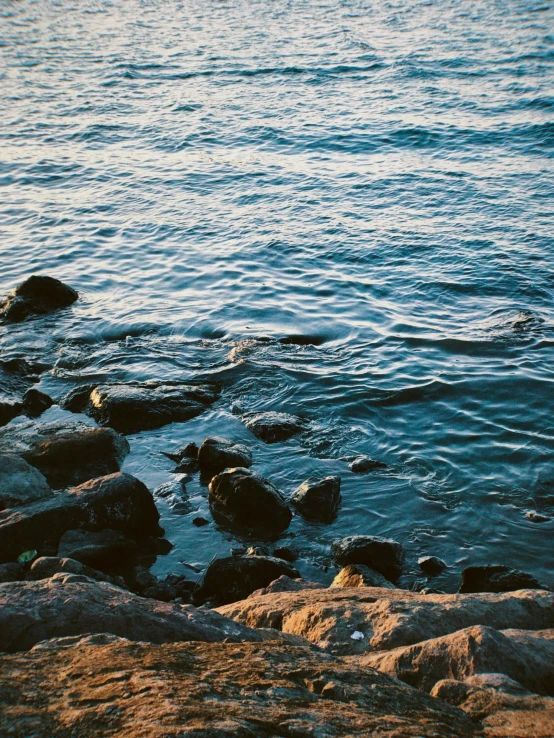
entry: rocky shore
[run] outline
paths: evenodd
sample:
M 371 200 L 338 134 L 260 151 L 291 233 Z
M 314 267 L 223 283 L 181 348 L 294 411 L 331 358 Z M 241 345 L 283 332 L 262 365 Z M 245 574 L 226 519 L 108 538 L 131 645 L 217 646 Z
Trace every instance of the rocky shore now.
M 165 454 L 176 464 L 176 480 L 153 494 L 139 478 L 120 470 L 130 449 L 127 435 L 195 418 L 216 402 L 222 389 L 207 381 L 90 382 L 73 388 L 63 397 L 54 399 L 32 387 L 49 366 L 22 358 L 0 361 L 0 591 L 0 734 L 25 738 L 63 736 L 153 736 L 326 738 L 357 735 L 422 736 L 552 737 L 554 733 L 554 593 L 528 573 L 494 562 L 489 566 L 468 566 L 462 571 L 458 593 L 446 594 L 428 585 L 448 564 L 436 556 L 421 556 L 418 563 L 425 584 L 414 582 L 411 590 L 400 588 L 407 555 L 401 542 L 366 534 L 334 540 L 328 555 L 335 577 L 330 587 L 301 578 L 296 548 L 280 540 L 295 515 L 326 527 L 339 512 L 342 500 L 340 476 L 309 477 L 288 497 L 254 468 L 253 451 L 243 442 L 213 436 Z M 156 499 L 184 496 L 186 476 L 199 473 L 207 480 L 211 521 L 198 516 L 193 522 L 200 527 L 211 522 L 244 538 L 245 546 L 214 557 L 202 571 L 157 578 L 149 569 L 174 546 L 161 526 Z M 0 317 L 7 325 L 70 307 L 79 297 L 73 289 L 49 277 L 31 277 L 0 305 Z M 263 443 L 276 444 L 308 430 L 307 419 L 272 411 L 242 413 L 243 424 Z M 382 463 L 367 456 L 344 459 L 354 474 L 369 474 Z M 42 422 L 41 414 L 55 404 L 76 415 L 73 421 Z M 267 544 L 247 547 L 253 535 Z

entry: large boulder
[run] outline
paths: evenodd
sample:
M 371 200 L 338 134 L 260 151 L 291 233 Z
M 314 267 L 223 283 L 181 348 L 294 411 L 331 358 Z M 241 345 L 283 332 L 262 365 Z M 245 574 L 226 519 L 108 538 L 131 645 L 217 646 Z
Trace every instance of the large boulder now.
M 288 527 L 292 514 L 279 490 L 270 482 L 260 475 L 245 468 L 227 469 L 214 477 L 209 484 L 209 501 L 214 516 L 225 524 L 262 534 L 279 533 Z
M 356 535 L 344 538 L 333 542 L 331 552 L 337 564 L 344 566 L 351 564 L 363 564 L 381 573 L 390 581 L 396 581 L 402 572 L 402 568 L 405 558 L 404 548 L 396 541 L 375 536 Z
M 42 473 L 32 466 L 22 458 L 16 456 L 0 455 L 0 510 L 25 504 L 38 500 L 49 498 L 53 495 L 49 485 Z
M 246 445 L 233 442 L 227 439 L 216 437 L 208 437 L 203 442 L 198 452 L 198 461 L 201 469 L 215 474 L 222 471 L 227 468 L 236 467 L 249 468 L 252 464 L 252 454 L 250 450 Z
M 340 489 L 341 483 L 340 476 L 328 476 L 323 478 L 311 478 L 302 483 L 292 495 L 291 502 L 301 515 L 308 519 L 323 522 L 330 522 L 335 518 L 341 499 Z
M 265 587 L 283 575 L 293 578 L 300 576 L 297 570 L 288 563 L 280 559 L 266 556 L 232 556 L 227 558 L 217 559 L 210 564 L 205 574 L 201 587 L 195 599 L 200 602 L 210 599 L 218 604 L 222 605 L 244 599 L 257 590 Z
M 40 424 L 31 420 L 0 430 L 0 453 L 20 455 L 43 474 L 54 489 L 58 489 L 79 484 L 93 478 L 119 471 L 122 463 L 130 449 L 128 442 L 125 438 L 109 428 L 95 428 L 81 424 L 56 422 Z
M 307 429 L 307 422 L 296 416 L 286 413 L 271 411 L 266 412 L 254 412 L 243 415 L 242 419 L 246 427 L 259 439 L 269 444 L 286 440 Z
M 0 317 L 9 322 L 20 322 L 31 316 L 45 314 L 61 308 L 68 307 L 78 299 L 78 294 L 74 289 L 51 277 L 39 275 L 32 275 L 0 303 Z
M 199 415 L 219 397 L 220 389 L 216 384 L 173 383 L 152 381 L 143 383 L 109 384 L 79 388 L 68 395 L 62 403 L 65 408 L 74 412 L 83 412 L 92 417 L 102 426 L 108 426 L 124 434 L 130 434 L 161 427 L 169 423 L 186 421 Z
M 486 566 L 473 566 L 465 568 L 462 572 L 462 580 L 459 593 L 484 592 L 505 592 L 523 589 L 549 589 L 530 574 L 504 565 L 488 565 Z
M 355 587 L 378 587 L 392 589 L 396 589 L 395 585 L 390 582 L 380 573 L 364 565 L 356 564 L 358 565 L 349 565 L 343 568 L 335 577 L 330 587 L 350 588 Z

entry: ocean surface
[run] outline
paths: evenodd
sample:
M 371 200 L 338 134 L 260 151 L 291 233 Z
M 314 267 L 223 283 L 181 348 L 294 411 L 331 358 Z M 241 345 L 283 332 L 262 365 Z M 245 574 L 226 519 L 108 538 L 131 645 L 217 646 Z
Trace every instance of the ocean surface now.
M 554 585 L 554 7 L 544 0 L 198 0 L 104 1 L 0 0 L 0 293 L 5 294 L 32 273 L 51 274 L 76 288 L 82 297 L 70 310 L 0 330 L 1 356 L 22 355 L 56 363 L 39 386 L 57 399 L 80 381 L 206 377 L 223 383 L 222 400 L 197 419 L 129 437 L 132 451 L 124 466 L 154 489 L 172 480 L 173 464 L 160 453 L 214 433 L 250 443 L 258 469 L 288 495 L 309 475 L 340 474 L 343 505 L 332 525 L 310 524 L 297 517 L 279 543 L 297 547 L 302 574 L 328 582 L 329 542 L 354 533 L 397 538 L 409 551 L 404 586 L 421 579 L 416 557 L 434 553 L 450 566 L 431 586 L 454 592 L 464 565 L 505 562 Z M 182 561 L 200 568 L 245 541 L 213 524 L 199 529 L 190 522 L 199 514 L 208 517 L 207 489 L 196 476 L 187 485 L 190 507 L 157 500 L 174 551 L 157 561 L 153 571 L 191 573 Z M 311 420 L 312 432 L 273 446 L 257 441 L 243 425 L 237 411 L 286 410 Z M 367 475 L 353 475 L 343 458 L 364 453 L 388 465 Z M 43 420 L 77 417 L 53 407 Z M 525 517 L 530 510 L 550 517 L 540 524 Z

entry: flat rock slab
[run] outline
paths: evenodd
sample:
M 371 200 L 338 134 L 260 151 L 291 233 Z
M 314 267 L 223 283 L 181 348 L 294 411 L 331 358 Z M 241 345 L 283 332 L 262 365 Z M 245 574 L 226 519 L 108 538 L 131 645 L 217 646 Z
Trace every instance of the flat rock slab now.
M 406 591 L 364 587 L 351 589 L 332 588 L 268 594 L 218 608 L 219 612 L 251 627 L 270 627 L 301 636 L 332 653 L 341 654 L 359 654 L 410 645 L 432 638 L 443 636 L 474 625 L 484 625 L 501 630 L 510 628 L 539 630 L 554 627 L 554 593 L 538 590 L 525 590 L 509 593 L 491 594 L 426 595 Z M 355 631 L 364 634 L 362 639 L 351 639 Z
M 136 643 L 104 635 L 85 638 L 48 641 L 29 652 L 1 657 L 0 698 L 4 706 L 0 714 L 0 733 L 46 738 L 117 736 L 121 738 L 174 738 L 188 736 L 192 738 L 343 738 L 347 736 L 375 736 L 381 738 L 469 738 L 477 733 L 474 722 L 460 710 L 369 669 L 339 662 L 310 648 L 279 643 L 174 643 L 167 645 Z

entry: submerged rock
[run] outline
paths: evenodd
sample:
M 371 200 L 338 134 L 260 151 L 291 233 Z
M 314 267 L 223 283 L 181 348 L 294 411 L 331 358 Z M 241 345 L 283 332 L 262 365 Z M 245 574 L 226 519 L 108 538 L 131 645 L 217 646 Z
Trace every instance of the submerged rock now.
M 45 314 L 61 308 L 68 307 L 78 299 L 79 295 L 75 290 L 56 279 L 48 276 L 33 275 L 14 290 L 12 294 L 0 302 L 0 317 L 9 322 L 19 322 L 31 316 Z
M 243 415 L 242 419 L 246 427 L 259 439 L 269 444 L 286 440 L 307 429 L 307 423 L 299 417 L 286 413 L 270 411 L 265 412 L 254 412 Z
M 489 565 L 487 566 L 476 566 L 468 567 L 462 571 L 462 582 L 458 591 L 462 593 L 481 592 L 505 592 L 523 589 L 550 589 L 540 584 L 536 578 L 525 572 L 502 565 Z
M 235 468 L 220 473 L 211 480 L 209 487 L 209 501 L 213 514 L 229 525 L 244 529 L 268 534 L 280 532 L 288 527 L 292 514 L 279 490 L 270 482 L 258 474 L 243 468 Z
M 48 498 L 54 496 L 46 479 L 40 471 L 32 466 L 22 458 L 17 456 L 0 455 L 0 510 L 26 504 L 34 501 Z
M 392 589 L 397 588 L 380 573 L 364 565 L 356 564 L 358 565 L 349 565 L 344 568 L 337 574 L 330 587 L 339 587 L 343 588 L 350 587 L 378 587 Z
M 340 489 L 341 483 L 340 476 L 329 476 L 324 478 L 316 478 L 308 479 L 300 485 L 291 497 L 291 502 L 302 516 L 308 519 L 324 522 L 331 522 L 336 515 L 341 499 Z
M 348 537 L 335 541 L 332 545 L 331 552 L 337 564 L 344 566 L 351 564 L 364 564 L 382 574 L 390 581 L 396 581 L 402 572 L 402 568 L 405 558 L 404 548 L 396 541 L 379 537 L 358 535 Z
M 199 465 L 202 470 L 213 472 L 214 474 L 222 471 L 227 468 L 238 467 L 247 468 L 252 465 L 252 454 L 250 450 L 246 445 L 237 443 L 220 437 L 208 437 L 203 442 L 198 452 L 198 459 Z
M 447 568 L 447 564 L 442 560 L 437 557 L 433 556 L 427 556 L 418 558 L 418 564 L 423 572 L 429 576 L 434 576 L 440 574 L 443 570 Z
M 360 456 L 349 462 L 349 467 L 353 473 L 360 474 L 368 473 L 377 469 L 385 468 L 388 466 L 384 462 L 378 461 L 366 456 Z

